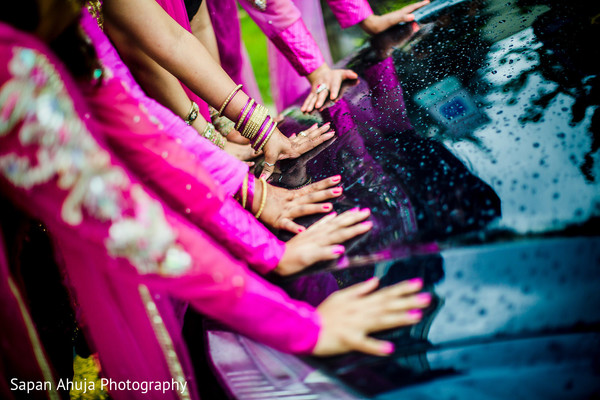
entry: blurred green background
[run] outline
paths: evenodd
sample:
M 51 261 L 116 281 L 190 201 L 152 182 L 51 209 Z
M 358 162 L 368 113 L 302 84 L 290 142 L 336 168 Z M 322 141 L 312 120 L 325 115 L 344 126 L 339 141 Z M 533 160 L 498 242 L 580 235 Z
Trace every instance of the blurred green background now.
M 272 105 L 272 99 L 270 89 L 266 37 L 249 16 L 240 8 L 239 12 L 242 30 L 242 34 L 245 45 L 248 52 L 257 82 L 265 105 Z M 355 26 L 345 30 L 340 29 L 339 25 L 330 10 L 325 1 L 322 1 L 323 13 L 333 59 L 335 62 L 346 56 L 352 49 L 362 44 L 367 36 L 363 33 L 361 29 Z M 376 14 L 381 14 L 401 8 L 409 4 L 416 2 L 415 0 L 379 0 L 377 1 L 370 1 L 371 6 Z

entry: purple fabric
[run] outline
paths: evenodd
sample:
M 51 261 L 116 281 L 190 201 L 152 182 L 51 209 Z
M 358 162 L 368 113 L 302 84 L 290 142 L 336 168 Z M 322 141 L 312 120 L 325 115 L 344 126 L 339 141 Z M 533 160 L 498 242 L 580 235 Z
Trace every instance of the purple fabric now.
M 240 188 L 244 178 L 248 173 L 248 166 L 234 157 L 219 149 L 207 140 L 199 135 L 196 130 L 185 123 L 168 109 L 146 95 L 139 86 L 126 66 L 119 57 L 118 53 L 106 36 L 98 27 L 96 22 L 85 9 L 82 15 L 81 25 L 94 44 L 99 57 L 108 70 L 125 84 L 130 94 L 140 102 L 158 122 L 159 126 L 167 135 L 186 148 L 200 160 L 208 172 L 219 184 L 227 195 L 233 196 Z
M 191 31 L 190 23 L 185 5 L 183 0 L 156 0 L 159 5 L 179 24 L 190 33 Z M 207 121 L 210 121 L 210 114 L 208 106 L 206 103 L 185 85 L 182 82 L 181 84 L 190 99 L 198 104 L 200 113 Z
M 280 289 L 259 278 L 223 249 L 221 245 L 155 197 L 127 169 L 105 145 L 91 111 L 60 63 L 44 45 L 32 37 L 0 23 L 0 98 L 7 99 L 0 104 L 0 192 L 33 217 L 41 220 L 52 234 L 63 257 L 66 273 L 92 347 L 99 355 L 105 375 L 115 380 L 148 381 L 187 380 L 191 398 L 197 398 L 193 376 L 172 303 L 173 298 L 188 302 L 201 312 L 226 324 L 250 337 L 288 352 L 309 352 L 315 346 L 319 330 L 319 316 L 310 305 L 292 300 Z M 148 393 L 115 391 L 110 393 L 114 399 L 176 399 L 179 395 L 172 389 L 166 393 L 152 391 Z M 136 123 L 153 125 L 142 113 Z M 218 201 L 217 195 L 206 206 Z

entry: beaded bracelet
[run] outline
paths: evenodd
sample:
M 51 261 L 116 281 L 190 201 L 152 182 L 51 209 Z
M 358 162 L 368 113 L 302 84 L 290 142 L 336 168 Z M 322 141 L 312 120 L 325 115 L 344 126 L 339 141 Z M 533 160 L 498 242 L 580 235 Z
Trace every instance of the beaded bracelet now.
M 238 92 L 243 86 L 242 84 L 238 84 L 233 90 L 226 99 L 218 111 L 218 116 L 220 117 L 225 109 L 229 103 Z
M 187 125 L 192 125 L 192 124 L 197 118 L 199 114 L 199 106 L 193 101 L 191 101 L 191 107 L 189 112 L 184 120 Z
M 255 219 L 259 219 L 264 209 L 266 203 L 267 193 L 267 183 L 265 179 L 263 178 L 258 179 L 261 181 L 262 187 L 262 191 L 261 202 L 259 208 L 259 209 L 255 215 Z
M 222 149 L 224 149 L 226 140 L 215 128 L 213 124 L 209 123 L 208 123 L 201 135 L 202 136 L 210 141 L 217 146 Z

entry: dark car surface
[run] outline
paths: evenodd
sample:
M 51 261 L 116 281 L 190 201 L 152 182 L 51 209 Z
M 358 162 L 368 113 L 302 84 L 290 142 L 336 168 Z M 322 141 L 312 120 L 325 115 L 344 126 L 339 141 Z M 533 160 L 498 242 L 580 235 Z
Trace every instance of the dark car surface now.
M 343 62 L 360 74 L 360 83 L 345 89 L 341 98 L 321 111 L 306 116 L 293 109 L 281 125 L 282 131 L 295 132 L 316 122 L 331 121 L 339 136 L 298 160 L 283 164 L 273 183 L 292 188 L 335 174 L 343 175 L 344 195 L 334 204 L 338 212 L 357 206 L 372 208 L 373 231 L 347 244 L 347 256 L 335 263 L 317 265 L 297 276 L 276 280 L 292 296 L 316 305 L 331 292 L 377 275 L 385 285 L 420 275 L 435 298 L 420 324 L 375 335 L 394 341 L 396 349 L 392 357 L 378 358 L 355 353 L 331 358 L 296 357 L 278 352 L 210 323 L 206 332 L 211 362 L 222 384 L 233 398 L 242 399 L 575 399 L 600 398 L 600 156 L 600 3 L 591 1 L 435 1 L 418 11 L 416 23 L 399 25 L 373 38 Z

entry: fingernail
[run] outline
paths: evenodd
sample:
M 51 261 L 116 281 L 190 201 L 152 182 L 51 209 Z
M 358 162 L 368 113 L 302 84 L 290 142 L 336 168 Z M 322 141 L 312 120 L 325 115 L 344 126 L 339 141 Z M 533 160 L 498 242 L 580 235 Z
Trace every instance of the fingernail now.
M 394 344 L 390 342 L 386 342 L 382 344 L 380 349 L 382 353 L 388 354 L 392 354 L 394 352 L 395 348 Z
M 332 189 L 332 193 L 336 195 L 341 194 L 343 191 L 344 190 L 340 187 Z
M 361 225 L 363 225 L 367 226 L 372 227 L 373 225 L 372 221 L 365 221 L 361 222 Z
M 354 207 L 348 210 L 349 211 L 354 212 L 359 210 L 359 207 Z
M 335 212 L 332 212 L 326 215 L 328 216 L 332 216 L 333 215 L 334 216 L 338 214 L 334 211 Z
M 298 229 L 298 233 L 300 233 L 306 231 L 306 228 L 301 227 L 299 228 Z
M 412 286 L 415 286 L 420 287 L 423 285 L 423 281 L 422 278 L 415 278 L 411 279 L 406 282 Z
M 409 310 L 407 313 L 408 316 L 414 319 L 418 319 L 422 318 L 422 311 L 417 309 L 411 309 L 413 310 Z
M 345 251 L 345 247 L 341 245 L 337 245 L 333 248 L 332 253 L 336 255 L 340 255 L 344 253 Z
M 330 178 L 332 182 L 336 183 L 340 181 L 341 181 L 341 175 L 338 175 L 334 176 Z
M 322 209 L 326 211 L 329 211 L 332 207 L 332 205 L 328 204 L 326 204 L 322 206 Z
M 427 292 L 423 292 L 416 295 L 416 298 L 418 302 L 424 304 L 428 304 L 431 302 L 432 296 L 431 294 Z
M 260 179 L 266 179 L 267 174 L 266 176 L 266 174 L 261 174 L 259 178 Z
M 370 209 L 368 208 L 362 208 L 364 209 L 360 209 L 360 212 L 364 213 L 366 212 L 370 213 Z
M 329 121 L 325 123 L 324 122 L 323 126 L 327 126 L 331 125 L 331 122 Z

